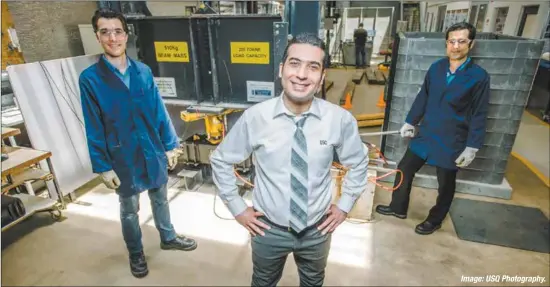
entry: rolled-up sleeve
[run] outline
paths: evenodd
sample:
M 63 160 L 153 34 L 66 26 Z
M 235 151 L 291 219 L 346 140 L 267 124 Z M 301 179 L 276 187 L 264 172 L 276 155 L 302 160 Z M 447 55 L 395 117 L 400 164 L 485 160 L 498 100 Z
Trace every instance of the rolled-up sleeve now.
M 369 159 L 368 156 L 368 149 L 361 139 L 359 135 L 358 125 L 356 120 L 348 111 L 342 119 L 341 133 L 342 143 L 336 149 L 338 158 L 341 164 L 348 169 L 343 181 L 342 188 L 342 194 L 337 204 L 338 208 L 347 213 L 349 213 L 357 200 L 366 188 L 367 182 L 367 171 Z
M 242 197 L 238 194 L 237 178 L 234 171 L 234 165 L 242 162 L 249 158 L 252 152 L 252 148 L 250 144 L 247 120 L 247 112 L 245 111 L 239 118 L 229 131 L 226 136 L 210 156 L 210 160 L 212 169 L 212 176 L 220 197 L 229 209 L 233 216 L 236 216 L 243 212 L 248 206 Z

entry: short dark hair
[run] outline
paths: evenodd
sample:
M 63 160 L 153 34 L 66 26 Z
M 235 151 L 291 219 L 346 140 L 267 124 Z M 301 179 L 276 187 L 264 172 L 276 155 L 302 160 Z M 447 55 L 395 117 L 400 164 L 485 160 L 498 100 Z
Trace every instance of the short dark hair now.
M 122 22 L 123 29 L 127 34 L 128 32 L 128 28 L 126 20 L 123 14 L 119 12 L 112 10 L 108 8 L 102 8 L 97 10 L 96 10 L 92 18 L 92 24 L 94 31 L 94 32 L 98 32 L 98 20 L 101 18 L 114 19 L 118 19 Z
M 359 23 L 359 27 L 363 27 L 364 26 L 363 23 Z
M 466 22 L 460 22 L 454 24 L 447 29 L 446 34 L 446 39 L 447 41 L 450 33 L 450 32 L 462 30 L 468 30 L 469 32 L 468 37 L 472 42 L 475 38 L 476 34 L 476 28 L 472 25 Z
M 288 51 L 291 46 L 295 44 L 308 44 L 319 48 L 324 51 L 324 56 L 322 65 L 323 70 L 328 64 L 328 56 L 326 52 L 326 48 L 325 44 L 316 34 L 310 33 L 301 33 L 292 38 L 288 43 L 284 51 L 282 61 L 284 65 L 288 57 Z

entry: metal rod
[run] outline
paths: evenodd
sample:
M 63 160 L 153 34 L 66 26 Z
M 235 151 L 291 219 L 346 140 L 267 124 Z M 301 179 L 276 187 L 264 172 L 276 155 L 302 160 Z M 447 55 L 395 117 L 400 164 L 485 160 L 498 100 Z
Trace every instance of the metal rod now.
M 360 136 L 372 136 L 387 135 L 398 134 L 400 133 L 397 129 L 396 131 L 392 131 L 376 132 L 364 133 L 358 135 Z
M 61 209 L 65 209 L 66 207 L 66 205 L 64 201 L 64 196 L 62 192 L 55 173 L 52 162 L 51 163 L 51 158 L 47 158 L 46 161 L 51 174 L 53 175 L 53 182 L 56 192 L 56 193 L 61 204 Z

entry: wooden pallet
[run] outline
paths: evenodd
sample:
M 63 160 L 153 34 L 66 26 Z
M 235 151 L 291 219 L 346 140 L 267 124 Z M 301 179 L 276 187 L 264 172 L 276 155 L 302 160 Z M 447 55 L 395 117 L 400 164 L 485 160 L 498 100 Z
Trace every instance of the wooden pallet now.
M 369 84 L 381 85 L 385 85 L 386 83 L 386 78 L 384 74 L 380 71 L 375 69 L 367 69 L 366 72 L 367 80 Z
M 352 77 L 352 82 L 354 82 L 356 84 L 360 84 L 362 80 L 365 75 L 365 71 L 363 70 L 359 70 L 361 71 L 356 71 Z
M 340 105 L 344 105 L 346 100 L 346 97 L 349 93 L 351 97 L 351 101 L 353 101 L 354 91 L 355 93 L 355 88 L 356 84 L 352 81 L 348 81 L 348 82 L 346 85 L 345 89 L 344 89 L 340 98 Z
M 382 126 L 384 122 L 384 119 L 373 119 L 371 120 L 366 120 L 358 121 L 358 126 L 359 128 L 366 127 Z
M 329 91 L 332 87 L 333 87 L 334 83 L 333 81 L 326 80 L 325 83 L 325 92 Z
M 385 113 L 381 112 L 383 113 L 364 114 L 359 115 L 355 115 L 355 117 L 357 121 L 373 120 L 380 119 L 384 119 Z

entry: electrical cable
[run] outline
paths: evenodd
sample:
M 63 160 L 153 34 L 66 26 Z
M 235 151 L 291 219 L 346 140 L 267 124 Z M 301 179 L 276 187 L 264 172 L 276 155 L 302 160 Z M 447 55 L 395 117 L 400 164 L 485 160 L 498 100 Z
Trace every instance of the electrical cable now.
M 383 189 L 392 192 L 399 188 L 402 184 L 403 180 L 403 175 L 402 171 L 398 169 L 395 169 L 391 171 L 384 174 L 380 176 L 374 177 L 369 177 L 368 180 Z M 378 180 L 382 179 L 394 173 L 399 173 L 397 172 L 401 173 L 401 178 L 399 182 L 396 186 L 392 188 L 388 188 L 378 183 Z M 336 162 L 333 162 L 332 165 L 338 171 L 338 175 L 333 178 L 335 179 L 343 179 L 349 168 L 346 167 Z M 362 220 L 358 219 L 346 218 L 345 221 L 352 224 L 356 224 L 375 223 L 379 220 Z M 249 186 L 254 187 L 254 185 L 242 177 L 235 169 L 234 172 L 237 177 L 243 182 Z M 387 164 L 386 158 L 381 151 L 369 143 L 365 142 L 366 144 L 370 145 L 376 149 L 378 153 Z

